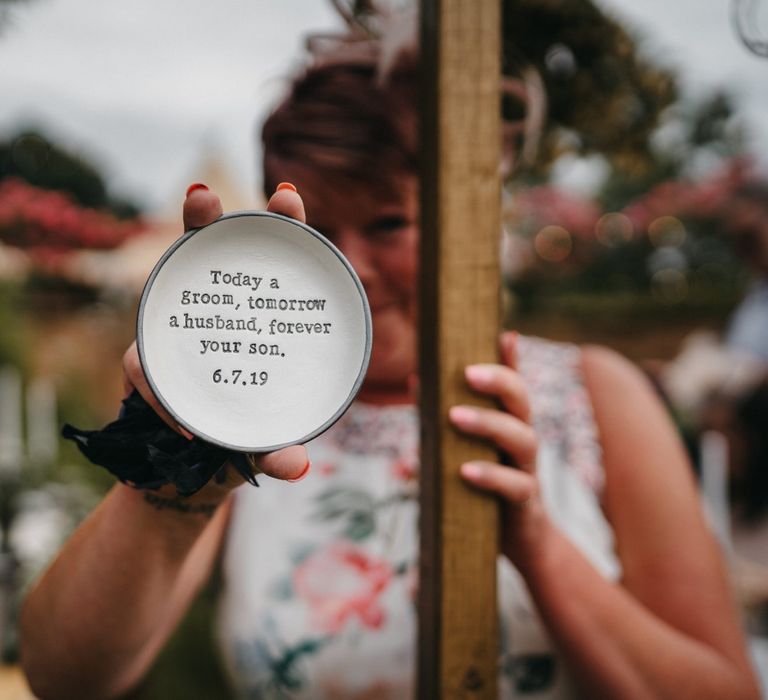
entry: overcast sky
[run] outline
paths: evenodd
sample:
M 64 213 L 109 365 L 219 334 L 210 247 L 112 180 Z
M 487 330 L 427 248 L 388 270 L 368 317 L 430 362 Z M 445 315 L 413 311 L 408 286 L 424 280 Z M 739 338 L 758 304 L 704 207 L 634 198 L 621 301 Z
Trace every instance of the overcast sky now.
M 215 2 L 196 0 L 30 0 L 14 9 L 14 22 L 0 39 L 0 136 L 13 133 L 19 124 L 38 124 L 55 137 L 82 150 L 104 169 L 116 190 L 150 205 L 164 204 L 187 186 L 188 175 L 206 147 L 222 149 L 227 160 L 249 190 L 256 183 L 255 124 L 280 95 L 293 67 L 302 56 L 302 36 L 309 31 L 339 26 L 327 0 L 219 0 Z
M 763 150 L 764 158 L 768 158 L 768 59 L 758 57 L 750 53 L 741 42 L 732 26 L 731 15 L 732 0 L 596 0 L 598 4 L 616 17 L 622 19 L 642 37 L 644 49 L 653 57 L 677 70 L 683 79 L 683 87 L 695 95 L 719 87 L 724 87 L 731 91 L 737 99 L 741 111 L 756 131 L 756 148 Z M 768 41 L 768 0 L 756 0 L 754 4 L 758 11 L 754 14 L 755 32 Z
M 255 124 L 280 95 L 288 77 L 301 60 L 304 34 L 340 26 L 327 0 L 130 0 L 28 0 L 13 11 L 13 23 L 0 38 L 0 138 L 16 131 L 20 125 L 36 125 L 64 143 L 83 152 L 103 169 L 115 191 L 148 206 L 160 206 L 178 197 L 205 148 L 220 149 L 244 189 L 256 188 Z M 720 85 L 730 86 L 757 136 L 754 149 L 768 158 L 768 60 L 752 57 L 738 41 L 731 27 L 727 0 L 597 0 L 630 22 L 648 38 L 648 50 L 679 70 L 692 91 L 698 92 Z

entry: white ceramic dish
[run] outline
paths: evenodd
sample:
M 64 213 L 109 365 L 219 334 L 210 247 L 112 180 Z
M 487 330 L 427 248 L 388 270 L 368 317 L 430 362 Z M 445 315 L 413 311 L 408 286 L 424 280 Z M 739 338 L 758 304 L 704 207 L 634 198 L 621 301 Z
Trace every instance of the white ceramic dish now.
M 359 391 L 368 365 L 372 340 L 370 309 L 362 285 L 349 263 L 335 247 L 319 233 L 298 221 L 266 212 L 237 212 L 226 215 L 209 225 L 186 233 L 168 249 L 154 268 L 141 295 L 137 324 L 137 343 L 142 366 L 156 398 L 183 428 L 212 443 L 241 452 L 262 452 L 308 441 L 328 428 L 342 415 Z

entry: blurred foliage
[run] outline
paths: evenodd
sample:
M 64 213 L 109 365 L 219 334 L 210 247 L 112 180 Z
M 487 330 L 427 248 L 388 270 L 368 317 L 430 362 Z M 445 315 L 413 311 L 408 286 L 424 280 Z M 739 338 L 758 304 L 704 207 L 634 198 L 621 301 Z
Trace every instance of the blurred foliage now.
M 621 324 L 643 321 L 650 324 L 673 320 L 698 321 L 704 325 L 720 325 L 742 297 L 749 283 L 750 276 L 743 262 L 736 255 L 728 240 L 721 234 L 717 219 L 670 218 L 684 233 L 684 239 L 674 245 L 663 245 L 643 231 L 630 240 L 615 244 L 569 237 L 569 260 L 539 259 L 509 283 L 514 299 L 512 310 L 516 319 L 556 312 L 589 325 L 608 322 L 619 328 Z M 537 247 L 540 239 L 551 226 L 534 235 Z
M 609 211 L 621 208 L 634 198 L 642 196 L 660 181 L 688 178 L 692 176 L 691 170 L 703 161 L 723 161 L 740 157 L 745 153 L 746 137 L 744 128 L 737 116 L 732 97 L 725 91 L 717 90 L 698 100 L 680 101 L 669 107 L 663 114 L 659 126 L 651 136 L 650 158 L 645 169 L 641 171 L 612 167 L 598 196 L 604 208 Z
M 95 166 L 82 157 L 55 144 L 43 134 L 33 130 L 24 130 L 4 141 L 0 141 L 0 181 L 9 177 L 17 177 L 41 189 L 58 191 L 70 194 L 76 202 L 85 207 L 108 210 L 120 218 L 133 218 L 139 214 L 139 208 L 133 203 L 110 196 L 104 179 Z
M 651 166 L 650 139 L 664 109 L 677 99 L 676 80 L 673 73 L 642 57 L 637 41 L 618 23 L 603 12 L 591 0 L 508 0 L 503 7 L 503 25 L 506 72 L 513 73 L 522 66 L 532 64 L 539 70 L 545 84 L 548 107 L 548 121 L 542 140 L 540 158 L 535 171 L 542 176 L 556 158 L 567 151 L 584 155 L 600 153 L 620 170 L 640 173 Z
M 547 180 L 551 167 L 560 155 L 597 156 L 606 168 L 603 182 L 595 196 L 577 206 L 567 203 L 558 213 L 554 198 L 564 202 L 564 193 L 539 204 L 534 221 L 518 222 L 510 228 L 531 243 L 533 263 L 511 282 L 516 318 L 557 313 L 588 324 L 661 323 L 674 319 L 719 324 L 742 296 L 749 276 L 721 231 L 723 213 L 713 204 L 725 201 L 742 176 L 712 176 L 730 168 L 744 156 L 746 139 L 731 97 L 721 89 L 696 101 L 682 98 L 676 75 L 654 56 L 644 55 L 641 37 L 625 28 L 588 0 L 517 0 L 504 3 L 504 30 L 507 70 L 533 63 L 541 75 L 546 89 L 548 117 L 537 165 L 529 172 L 517 173 L 513 183 L 516 194 L 530 197 L 530 186 Z M 652 229 L 667 219 L 679 228 L 678 241 L 665 240 Z M 585 213 L 595 206 L 599 214 L 590 222 Z M 610 230 L 615 221 L 625 224 L 624 230 Z
M 750 278 L 723 229 L 734 193 L 754 176 L 745 153 L 746 137 L 730 97 L 720 90 L 696 101 L 680 100 L 660 113 L 658 126 L 650 132 L 642 168 L 625 169 L 620 162 L 604 159 L 608 166 L 602 185 L 592 198 L 577 199 L 549 185 L 516 182 L 513 188 L 515 202 L 507 219 L 508 227 L 530 244 L 530 263 L 511 280 L 517 318 L 556 310 L 594 324 L 601 317 L 633 319 L 698 318 L 704 324 L 720 324 L 743 295 Z

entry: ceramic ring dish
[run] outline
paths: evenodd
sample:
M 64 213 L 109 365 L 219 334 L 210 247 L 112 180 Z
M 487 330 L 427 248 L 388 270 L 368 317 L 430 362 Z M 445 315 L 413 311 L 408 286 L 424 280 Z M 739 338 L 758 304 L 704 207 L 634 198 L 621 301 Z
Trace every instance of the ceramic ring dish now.
M 324 431 L 342 415 L 359 391 L 369 362 L 372 339 L 370 310 L 362 285 L 346 258 L 324 236 L 298 221 L 267 212 L 238 212 L 227 214 L 207 226 L 187 232 L 166 251 L 150 275 L 140 301 L 137 323 L 137 343 L 141 364 L 154 394 L 171 416 L 194 435 L 225 448 L 243 452 L 262 452 L 305 442 Z

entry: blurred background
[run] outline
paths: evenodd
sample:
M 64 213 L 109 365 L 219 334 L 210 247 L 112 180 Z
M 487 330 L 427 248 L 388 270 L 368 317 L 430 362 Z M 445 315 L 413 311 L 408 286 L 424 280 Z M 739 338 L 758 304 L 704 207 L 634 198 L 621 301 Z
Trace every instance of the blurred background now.
M 504 11 L 506 137 L 517 155 L 506 166 L 503 221 L 506 326 L 552 339 L 609 344 L 640 364 L 657 387 L 689 448 L 713 525 L 728 556 L 735 588 L 761 672 L 768 674 L 768 320 L 768 0 L 645 0 L 514 0 Z M 121 394 L 120 357 L 133 338 L 137 297 L 156 259 L 181 232 L 180 210 L 185 188 L 202 181 L 222 196 L 225 210 L 262 207 L 257 127 L 303 61 L 306 34 L 340 30 L 342 23 L 328 0 L 167 1 L 0 0 L 0 648 L 0 697 L 26 697 L 16 664 L 15 616 L 22 593 L 113 480 L 58 437 L 61 423 L 97 427 L 114 418 Z M 216 585 L 213 581 L 135 698 L 226 697 L 209 628 Z M 350 8 L 365 17 L 369 3 L 356 0 Z

